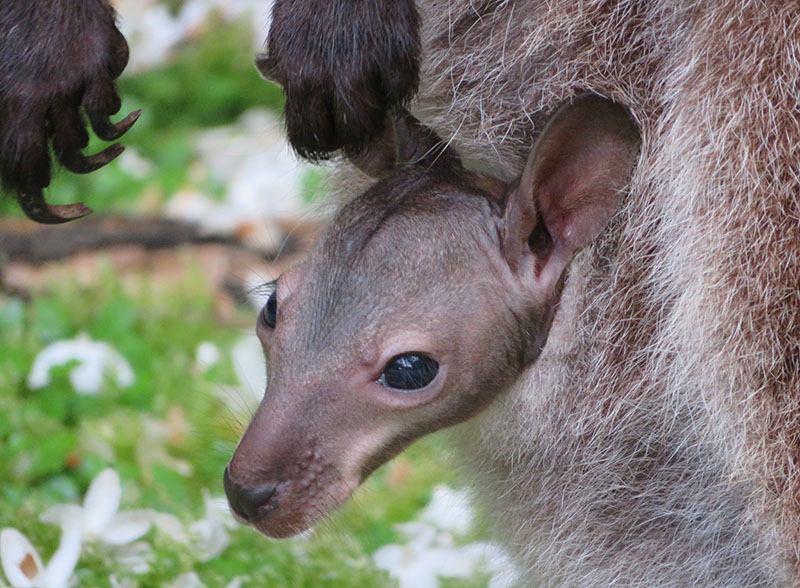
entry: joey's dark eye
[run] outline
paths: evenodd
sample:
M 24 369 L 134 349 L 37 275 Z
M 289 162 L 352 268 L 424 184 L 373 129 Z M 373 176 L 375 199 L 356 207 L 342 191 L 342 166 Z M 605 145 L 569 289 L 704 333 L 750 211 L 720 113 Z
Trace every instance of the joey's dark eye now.
M 396 356 L 388 362 L 378 380 L 379 383 L 386 387 L 402 390 L 415 390 L 425 387 L 434 379 L 438 372 L 439 366 L 438 362 L 429 356 L 419 353 L 409 353 Z
M 276 291 L 273 290 L 268 299 L 263 311 L 263 317 L 266 324 L 271 328 L 275 328 L 277 316 L 277 300 Z

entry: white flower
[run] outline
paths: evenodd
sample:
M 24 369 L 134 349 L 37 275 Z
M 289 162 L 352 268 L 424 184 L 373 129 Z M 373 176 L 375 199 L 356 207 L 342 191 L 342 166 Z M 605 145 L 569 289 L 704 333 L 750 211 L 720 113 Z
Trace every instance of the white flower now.
M 184 529 L 183 524 L 176 516 L 169 513 L 153 512 L 151 516 L 152 523 L 157 530 L 165 535 L 175 542 L 186 546 L 190 540 Z
M 234 522 L 229 512 L 225 499 L 212 497 L 204 488 L 203 492 L 205 508 L 205 518 L 191 523 L 189 530 L 199 560 L 205 562 L 220 555 L 228 545 L 230 540 L 227 527 Z
M 75 339 L 58 341 L 47 346 L 35 358 L 28 379 L 28 386 L 33 389 L 43 388 L 50 383 L 50 371 L 54 367 L 63 365 L 76 359 L 80 364 L 69 371 L 69 378 L 73 389 L 80 394 L 95 395 L 100 391 L 105 373 L 110 371 L 119 387 L 128 387 L 134 382 L 134 374 L 130 365 L 122 355 L 105 342 L 91 340 L 86 334 L 80 334 Z
M 153 162 L 145 158 L 134 147 L 127 146 L 125 150 L 117 159 L 117 163 L 120 169 L 127 173 L 134 178 L 142 180 L 147 179 L 155 172 L 155 166 Z
M 128 67 L 128 71 L 134 72 L 159 66 L 168 61 L 174 51 L 199 34 L 212 23 L 216 26 L 216 19 L 221 18 L 226 22 L 243 21 L 250 26 L 252 39 L 251 45 L 254 51 L 263 50 L 263 44 L 269 27 L 270 3 L 263 0 L 238 0 L 234 2 L 227 0 L 187 0 L 181 3 L 181 7 L 177 14 L 172 14 L 164 4 L 154 0 L 115 0 L 114 4 L 121 20 L 121 30 L 129 42 L 131 58 Z
M 304 213 L 302 194 L 308 173 L 306 165 L 295 157 L 288 145 L 279 120 L 269 109 L 257 108 L 244 112 L 235 124 L 207 130 L 196 134 L 193 140 L 196 153 L 195 174 L 197 178 L 210 177 L 225 187 L 225 195 L 221 201 L 198 189 L 191 183 L 186 185 L 171 198 L 165 208 L 166 217 L 193 223 L 206 235 L 235 235 L 251 248 L 269 254 L 276 254 L 284 237 L 279 219 L 295 219 Z
M 473 512 L 466 492 L 458 491 L 443 485 L 439 485 L 434 488 L 431 500 L 420 515 L 420 521 L 428 523 L 440 530 L 462 535 L 466 533 L 472 524 Z
M 258 339 L 251 336 L 245 336 L 235 343 L 231 352 L 233 366 L 240 384 L 241 393 L 250 408 L 259 404 L 265 393 L 267 379 L 264 352 Z
M 513 588 L 517 583 L 520 578 L 520 573 L 510 556 L 506 551 L 497 545 L 486 543 L 477 542 L 464 546 L 464 549 L 471 557 L 483 560 L 484 566 L 483 571 L 492 575 L 487 588 Z
M 399 581 L 400 588 L 437 588 L 440 577 L 467 578 L 479 572 L 485 572 L 492 575 L 488 588 L 510 588 L 517 580 L 518 574 L 509 556 L 498 547 L 487 543 L 478 542 L 459 547 L 454 545 L 453 534 L 460 535 L 466 533 L 471 525 L 472 513 L 465 494 L 443 486 L 436 487 L 431 502 L 422 512 L 419 521 L 396 525 L 397 529 L 410 540 L 404 545 L 387 545 L 377 550 L 373 556 L 374 563 Z
M 204 372 L 218 363 L 220 359 L 220 352 L 218 347 L 212 342 L 204 341 L 199 344 L 196 350 L 195 362 L 195 366 L 200 372 Z
M 439 576 L 463 578 L 469 577 L 474 572 L 474 562 L 458 548 L 453 546 L 449 535 L 439 533 L 432 527 L 419 523 L 409 523 L 405 525 L 398 525 L 406 532 L 415 530 L 415 536 L 406 546 L 388 545 L 377 550 L 372 558 L 378 567 L 386 570 L 399 581 L 400 588 L 437 588 Z
M 42 564 L 39 554 L 26 537 L 15 528 L 3 528 L 0 532 L 0 560 L 6 577 L 13 588 L 66 588 L 72 575 L 80 554 L 81 540 L 80 509 L 75 506 L 63 513 L 61 528 L 61 540 L 59 546 L 46 566 Z
M 113 554 L 115 561 L 124 568 L 134 574 L 143 574 L 150 571 L 150 562 L 154 555 L 153 551 L 149 543 L 142 541 L 137 541 L 126 545 L 115 546 Z
M 216 393 L 218 398 L 224 402 L 228 408 L 235 412 L 251 414 L 253 409 L 259 404 L 265 392 L 267 377 L 264 353 L 259 341 L 255 336 L 249 335 L 241 338 L 234 344 L 231 353 L 232 362 L 239 384 L 238 386 L 219 386 Z
M 81 507 L 63 504 L 53 506 L 40 516 L 42 522 L 64 524 L 65 520 L 72 515 L 73 509 L 77 509 L 79 516 L 78 523 L 82 531 L 84 539 L 88 541 L 100 541 L 112 545 L 122 545 L 130 543 L 142 536 L 150 529 L 151 523 L 150 511 L 134 511 L 118 512 L 121 496 L 121 486 L 119 476 L 114 468 L 106 468 L 95 477 L 88 489 Z
M 149 2 L 150 6 L 142 6 L 142 0 L 134 1 L 117 1 L 116 6 L 121 16 L 123 34 L 129 41 L 132 48 L 129 66 L 130 72 L 157 66 L 167 60 L 173 49 L 183 41 L 187 40 L 206 18 L 208 13 L 207 7 L 200 6 L 196 3 L 188 3 L 177 16 L 172 16 L 167 7 L 159 3 Z

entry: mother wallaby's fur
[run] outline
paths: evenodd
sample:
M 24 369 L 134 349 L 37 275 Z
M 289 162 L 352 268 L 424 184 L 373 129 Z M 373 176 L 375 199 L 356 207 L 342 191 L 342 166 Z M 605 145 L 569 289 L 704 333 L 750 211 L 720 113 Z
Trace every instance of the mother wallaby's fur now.
M 575 260 L 547 346 L 539 360 L 511 392 L 461 429 L 458 446 L 475 467 L 475 487 L 497 517 L 497 527 L 530 575 L 546 586 L 800 586 L 800 269 L 800 4 L 787 1 L 480 0 L 420 1 L 423 47 L 418 117 L 454 143 L 475 168 L 509 179 L 519 172 L 544 115 L 577 90 L 595 92 L 630 106 L 643 131 L 642 153 L 626 203 L 614 227 Z

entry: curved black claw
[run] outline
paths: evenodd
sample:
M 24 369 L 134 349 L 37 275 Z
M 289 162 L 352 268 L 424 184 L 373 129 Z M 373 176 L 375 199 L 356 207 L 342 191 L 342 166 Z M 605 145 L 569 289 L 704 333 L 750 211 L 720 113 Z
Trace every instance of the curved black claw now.
M 65 153 L 61 154 L 60 159 L 63 165 L 69 170 L 75 173 L 83 174 L 90 173 L 96 170 L 110 162 L 120 155 L 124 150 L 124 146 L 118 143 L 116 143 L 91 156 L 85 156 L 78 151 Z
M 17 198 L 22 210 L 30 219 L 43 224 L 59 224 L 80 218 L 92 213 L 92 209 L 86 206 L 82 203 L 77 203 L 66 205 L 48 205 L 44 199 L 42 191 L 20 193 Z
M 107 115 L 94 114 L 90 113 L 89 118 L 92 127 L 99 138 L 106 141 L 113 141 L 119 138 L 129 130 L 138 119 L 142 111 L 141 109 L 137 109 L 129 114 L 117 123 L 112 123 Z

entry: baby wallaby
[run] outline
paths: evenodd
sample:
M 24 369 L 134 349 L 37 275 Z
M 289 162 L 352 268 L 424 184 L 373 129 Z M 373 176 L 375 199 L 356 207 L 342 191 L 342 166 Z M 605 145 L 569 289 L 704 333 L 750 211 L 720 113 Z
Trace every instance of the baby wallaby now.
M 384 139 L 353 161 L 364 171 L 380 179 L 359 197 L 341 209 L 307 260 L 280 276 L 258 321 L 257 332 L 267 356 L 269 377 L 266 393 L 224 473 L 224 486 L 234 514 L 268 536 L 286 537 L 303 531 L 346 500 L 370 473 L 423 435 L 470 419 L 505 391 L 536 360 L 545 345 L 572 257 L 604 229 L 619 206 L 639 150 L 639 132 L 624 108 L 597 95 L 582 95 L 557 111 L 537 140 L 519 178 L 510 184 L 464 169 L 458 154 L 407 113 L 396 115 Z

